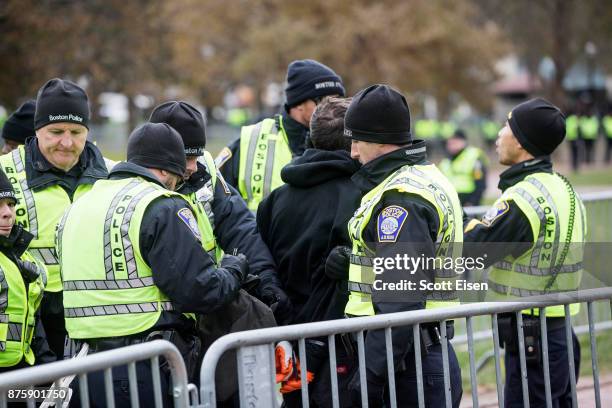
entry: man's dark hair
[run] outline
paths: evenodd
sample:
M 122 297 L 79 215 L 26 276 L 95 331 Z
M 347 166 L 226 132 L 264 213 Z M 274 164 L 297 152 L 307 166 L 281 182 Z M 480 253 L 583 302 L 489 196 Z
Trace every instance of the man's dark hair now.
M 318 105 L 312 116 L 310 124 L 310 137 L 314 148 L 328 151 L 339 150 L 350 151 L 351 139 L 344 136 L 344 117 L 352 98 L 325 97 Z

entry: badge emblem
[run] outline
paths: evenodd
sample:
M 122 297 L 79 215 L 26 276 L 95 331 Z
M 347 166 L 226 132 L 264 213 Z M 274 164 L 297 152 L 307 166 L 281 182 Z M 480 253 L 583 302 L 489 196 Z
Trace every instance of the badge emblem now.
M 379 242 L 396 242 L 397 238 L 406 219 L 408 213 L 404 208 L 395 205 L 384 208 L 378 216 L 377 224 L 378 226 L 378 238 Z

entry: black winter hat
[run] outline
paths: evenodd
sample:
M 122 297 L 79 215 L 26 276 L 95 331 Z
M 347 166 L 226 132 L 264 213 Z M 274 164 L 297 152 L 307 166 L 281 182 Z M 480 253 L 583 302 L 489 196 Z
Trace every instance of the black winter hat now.
M 51 123 L 62 122 L 69 122 L 79 124 L 88 128 L 90 113 L 87 94 L 81 87 L 70 81 L 56 78 L 48 81 L 38 92 L 36 103 L 36 108 L 34 126 L 36 130 Z
M 452 136 L 452 138 L 454 138 L 466 140 L 467 138 L 465 133 L 462 129 L 458 129 L 456 130 L 455 130 Z
M 377 84 L 362 90 L 354 96 L 345 116 L 345 127 L 344 134 L 351 139 L 376 143 L 401 145 L 410 143 L 412 139 L 410 128 L 411 124 L 409 107 L 404 96 L 396 90 L 386 85 Z
M 185 146 L 185 152 L 186 156 L 202 156 L 206 145 L 205 126 L 205 119 L 201 113 L 194 107 L 186 102 L 178 101 L 168 101 L 156 107 L 153 111 L 149 120 L 151 123 L 167 123 L 179 133 Z
M 314 60 L 309 59 L 292 61 L 289 65 L 286 78 L 287 84 L 285 91 L 286 97 L 286 103 L 288 107 L 295 106 L 306 100 L 329 95 L 334 95 L 345 96 L 345 91 L 341 77 L 336 74 L 331 68 Z
M 165 123 L 146 123 L 133 131 L 128 138 L 127 155 L 127 161 L 145 167 L 166 170 L 176 175 L 183 176 L 186 170 L 186 159 L 184 145 L 179 133 L 169 125 Z
M 0 199 L 10 198 L 17 202 L 17 198 L 16 198 L 13 186 L 4 172 L 4 171 L 0 170 Z
M 26 138 L 31 136 L 35 136 L 34 123 L 34 117 L 36 104 L 36 100 L 29 100 L 24 103 L 14 112 L 8 117 L 2 129 L 2 138 L 6 140 L 11 140 L 24 145 Z
M 514 135 L 524 149 L 534 156 L 550 155 L 563 140 L 566 132 L 565 117 L 560 110 L 549 102 L 541 98 L 535 98 L 520 104 L 511 111 L 508 116 L 508 123 Z

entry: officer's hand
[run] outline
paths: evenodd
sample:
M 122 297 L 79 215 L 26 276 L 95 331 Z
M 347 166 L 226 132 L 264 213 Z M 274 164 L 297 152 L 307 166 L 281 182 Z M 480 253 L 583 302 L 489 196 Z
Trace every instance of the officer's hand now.
M 385 381 L 375 376 L 371 371 L 367 370 L 367 389 L 368 407 L 381 408 L 384 406 L 383 396 Z M 361 390 L 359 370 L 358 367 L 355 367 L 355 372 L 352 378 L 347 385 L 351 398 L 352 406 L 362 406 L 361 401 Z
M 261 300 L 267 305 L 268 305 L 273 312 L 276 320 L 279 325 L 288 324 L 291 322 L 293 312 L 293 308 L 290 300 L 286 293 L 279 287 L 271 284 L 261 288 Z
M 325 273 L 330 279 L 337 280 L 348 280 L 348 273 L 350 262 L 351 249 L 346 246 L 338 246 L 333 248 L 326 260 L 325 267 Z
M 248 261 L 245 255 L 241 254 L 235 255 L 224 254 L 222 258 L 220 263 L 220 267 L 228 270 L 234 274 L 241 283 L 246 279 L 249 269 Z
M 40 271 L 38 267 L 35 263 L 18 259 L 17 262 L 18 267 L 24 279 L 27 283 L 31 283 L 36 281 L 40 275 Z

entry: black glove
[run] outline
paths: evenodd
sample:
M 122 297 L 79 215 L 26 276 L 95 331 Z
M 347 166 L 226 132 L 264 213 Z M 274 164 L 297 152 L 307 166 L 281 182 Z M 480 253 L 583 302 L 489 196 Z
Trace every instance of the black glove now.
M 268 305 L 273 312 L 276 320 L 279 325 L 290 324 L 293 316 L 293 308 L 290 300 L 285 291 L 276 285 L 268 284 L 260 288 L 261 300 L 267 305 Z
M 40 271 L 38 267 L 35 263 L 18 259 L 17 264 L 22 276 L 27 283 L 31 283 L 36 281 L 40 275 Z
M 367 377 L 367 390 L 368 406 L 374 408 L 380 408 L 384 407 L 383 393 L 384 393 L 385 384 L 384 380 L 376 376 L 370 371 L 366 369 Z M 351 398 L 352 406 L 358 407 L 361 406 L 361 390 L 359 368 L 355 366 L 355 373 L 347 385 Z
M 235 275 L 239 282 L 243 282 L 246 278 L 248 274 L 249 268 L 248 261 L 245 255 L 241 254 L 236 255 L 232 255 L 224 254 L 222 258 L 220 263 L 220 267 L 225 269 L 229 271 Z
M 326 260 L 325 267 L 325 273 L 328 278 L 335 280 L 347 280 L 350 262 L 351 249 L 346 246 L 337 246 L 332 249 Z

